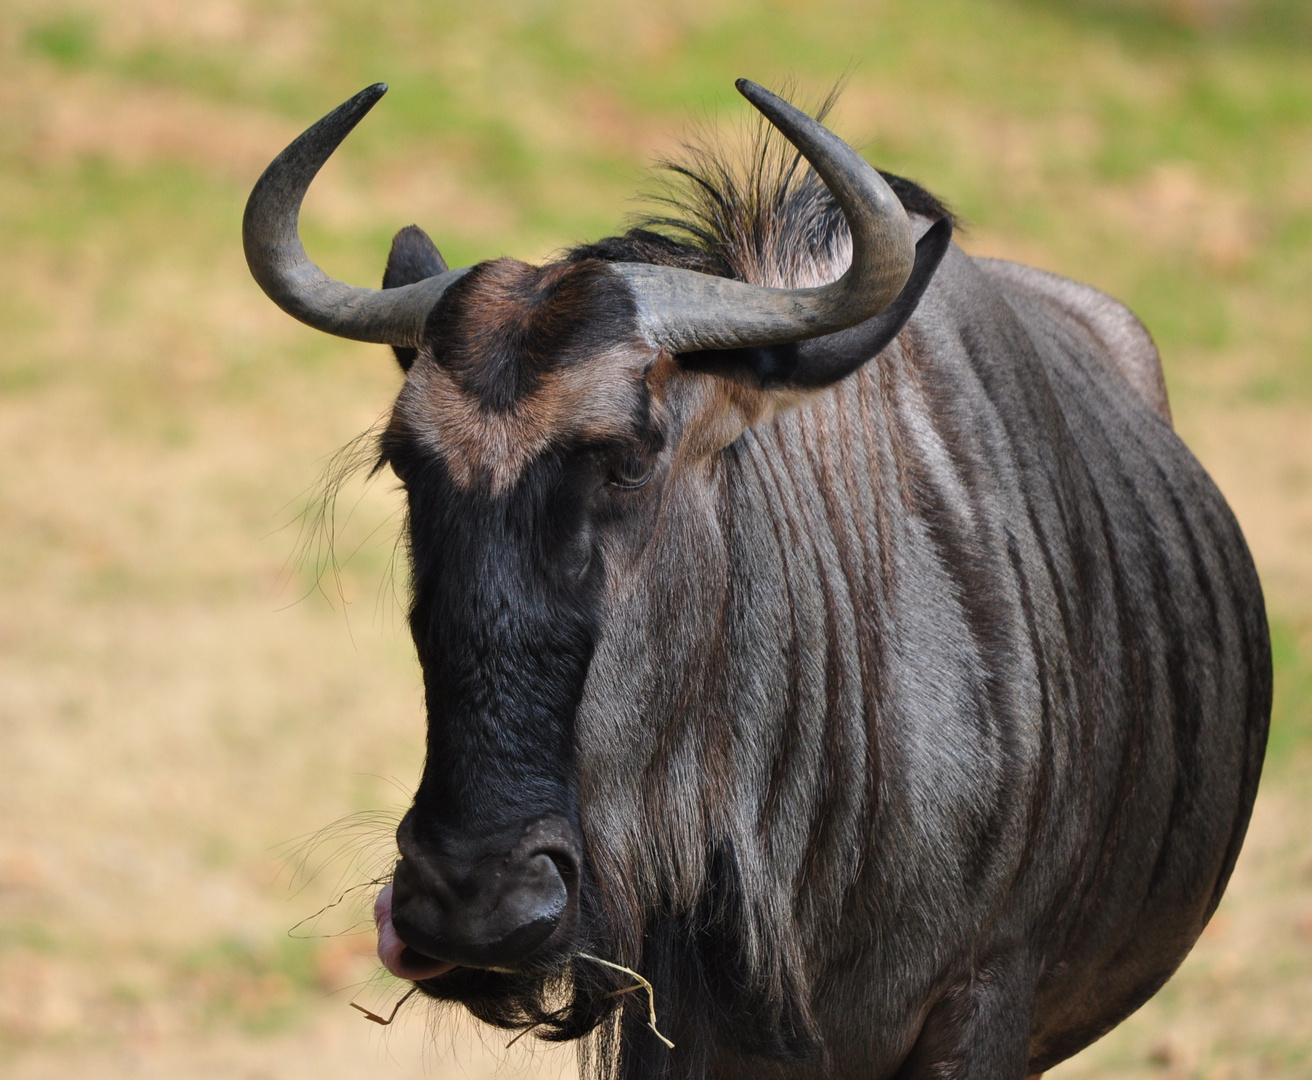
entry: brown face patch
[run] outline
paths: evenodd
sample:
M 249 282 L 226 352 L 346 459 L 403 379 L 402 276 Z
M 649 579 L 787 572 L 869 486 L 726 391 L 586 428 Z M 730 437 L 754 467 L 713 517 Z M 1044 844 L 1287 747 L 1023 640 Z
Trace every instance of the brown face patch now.
M 504 258 L 478 266 L 448 291 L 430 317 L 423 346 L 397 401 L 392 420 L 443 458 L 454 483 L 466 489 L 485 483 L 495 495 L 512 487 L 527 464 L 551 446 L 568 440 L 600 442 L 625 439 L 638 434 L 645 415 L 643 378 L 658 354 L 636 338 L 633 299 L 623 281 L 602 263 L 589 261 L 538 268 Z

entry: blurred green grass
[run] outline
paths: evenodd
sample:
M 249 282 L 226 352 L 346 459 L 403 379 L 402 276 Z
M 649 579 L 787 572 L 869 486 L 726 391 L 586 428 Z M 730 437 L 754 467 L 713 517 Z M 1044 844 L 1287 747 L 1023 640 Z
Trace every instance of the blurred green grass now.
M 838 122 L 884 166 L 920 178 L 951 201 L 976 230 L 1042 246 L 1059 268 L 1100 281 L 1143 315 L 1163 345 L 1173 381 L 1200 390 L 1191 370 L 1236 347 L 1248 357 L 1252 392 L 1305 396 L 1312 390 L 1312 319 L 1303 300 L 1312 284 L 1307 166 L 1312 83 L 1307 77 L 1308 20 L 1293 3 L 1230 4 L 1242 11 L 1220 26 L 1189 26 L 1150 3 L 941 0 L 919 3 L 718 3 L 660 6 L 502 1 L 483 5 L 268 4 L 257 8 L 306 25 L 297 63 L 276 64 L 274 47 L 250 50 L 248 42 L 113 34 L 114 11 L 99 5 L 10 6 L 22 61 L 69 74 L 95 74 L 109 87 L 149 88 L 273 114 L 299 127 L 366 82 L 388 78 L 394 91 L 340 154 L 356 179 L 431 160 L 504 211 L 495 228 L 430 221 L 459 262 L 506 250 L 537 251 L 612 230 L 640 176 L 644 132 L 665 149 L 688 113 L 740 114 L 731 79 L 743 71 L 768 82 L 791 76 L 814 97 L 845 71 L 852 76 L 855 119 Z M 74 251 L 99 241 L 127 258 L 187 250 L 198 258 L 231 244 L 232 210 L 250 181 L 231 172 L 217 188 L 210 164 L 118 163 L 112 148 L 45 164 L 7 138 L 3 235 L 8 244 Z M 394 222 L 374 219 L 324 235 L 311 213 L 307 231 L 323 256 L 368 279 L 375 276 Z M 1136 239 L 1148 248 L 1138 260 L 1124 257 Z
M 282 946 L 279 935 L 297 919 L 261 872 L 270 845 L 382 798 L 376 776 L 412 776 L 420 749 L 416 681 L 404 634 L 379 634 L 367 611 L 386 607 L 394 495 L 365 492 L 338 549 L 356 552 L 318 594 L 323 553 L 290 570 L 295 515 L 329 454 L 383 411 L 397 382 L 386 354 L 302 330 L 273 310 L 248 277 L 238 243 L 241 208 L 258 171 L 293 134 L 365 84 L 386 79 L 393 89 L 336 156 L 308 198 L 303 231 L 312 254 L 341 278 L 376 282 L 394 229 L 417 219 L 455 265 L 505 253 L 531 258 L 620 229 L 653 159 L 675 151 L 690 121 L 730 126 L 747 116 L 733 78 L 794 85 L 805 101 L 848 79 L 833 124 L 881 166 L 919 179 L 963 214 L 967 249 L 1018 258 L 1095 284 L 1131 304 L 1160 342 L 1179 427 L 1235 503 L 1260 564 L 1272 613 L 1277 690 L 1267 785 L 1307 832 L 1306 770 L 1312 759 L 1312 84 L 1312 7 L 1297 0 L 615 0 L 361 3 L 356 0 L 0 0 L 0 415 L 7 454 L 0 476 L 5 701 L 0 701 L 1 811 L 26 846 L 0 858 L 1 971 L 16 986 L 43 965 L 91 988 L 80 1021 L 48 1020 L 0 990 L 0 1050 L 117 1038 L 114 1017 L 173 996 L 190 1024 L 264 1030 L 300 1023 L 340 949 L 332 940 Z M 1157 1050 L 1142 1026 L 1110 1041 L 1099 1064 L 1145 1075 L 1248 1076 L 1265 1065 L 1220 1007 L 1227 943 L 1164 996 L 1153 1023 L 1213 1014 L 1225 1037 L 1195 1060 Z M 220 885 L 242 898 L 195 930 L 159 916 L 151 887 L 106 885 L 106 869 L 78 851 L 136 835 L 177 874 L 169 888 L 199 905 Z M 1256 996 L 1276 957 L 1305 957 L 1294 923 L 1308 849 L 1275 847 L 1260 875 L 1285 938 L 1255 946 L 1245 991 Z M 1295 1077 L 1312 1043 L 1291 1027 L 1270 1075 Z M 1273 973 L 1268 993 L 1303 1002 L 1308 979 Z M 141 804 L 108 792 L 115 770 L 129 770 Z M 88 915 L 65 894 L 120 896 Z M 57 825 L 40 808 L 67 803 L 76 825 Z M 131 977 L 75 966 L 93 955 Z M 185 799 L 155 773 L 177 772 Z
M 1274 619 L 1271 626 L 1273 662 L 1275 674 L 1275 693 L 1267 760 L 1267 774 L 1299 781 L 1312 765 L 1312 652 L 1307 625 L 1298 626 L 1282 619 Z

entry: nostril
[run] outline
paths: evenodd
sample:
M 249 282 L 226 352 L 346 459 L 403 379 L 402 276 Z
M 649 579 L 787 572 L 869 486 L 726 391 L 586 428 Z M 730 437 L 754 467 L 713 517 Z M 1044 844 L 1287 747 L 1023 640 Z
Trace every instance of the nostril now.
M 555 848 L 550 848 L 534 853 L 534 857 L 539 856 L 545 856 L 552 862 L 558 875 L 571 889 L 578 878 L 579 862 L 577 855 L 573 852 Z
M 525 859 L 518 870 L 520 881 L 512 891 L 522 892 L 526 903 L 539 907 L 543 910 L 561 908 L 567 903 L 569 891 L 566 881 L 571 874 L 549 852 L 537 852 Z
M 571 895 L 576 891 L 582 858 L 575 829 L 565 821 L 558 819 L 544 819 L 529 827 L 520 841 L 519 849 L 527 852 L 526 861 L 544 857 L 553 865 L 556 873 Z

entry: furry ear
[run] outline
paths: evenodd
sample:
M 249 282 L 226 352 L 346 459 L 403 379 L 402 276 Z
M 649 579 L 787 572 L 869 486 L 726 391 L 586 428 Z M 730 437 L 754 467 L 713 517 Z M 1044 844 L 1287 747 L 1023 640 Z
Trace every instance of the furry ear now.
M 427 234 L 418 225 L 410 225 L 400 230 L 394 237 L 383 277 L 382 288 L 389 289 L 412 284 L 447 271 L 448 267 L 439 250 Z M 403 371 L 408 371 L 416 358 L 417 350 L 407 346 L 393 346 L 393 350 Z

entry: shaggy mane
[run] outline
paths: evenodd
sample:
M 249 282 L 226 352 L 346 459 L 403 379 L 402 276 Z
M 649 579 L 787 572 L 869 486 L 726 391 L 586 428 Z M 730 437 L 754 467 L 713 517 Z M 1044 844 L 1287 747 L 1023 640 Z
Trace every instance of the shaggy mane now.
M 639 216 L 625 234 L 572 248 L 566 255 L 567 260 L 597 259 L 674 266 L 765 285 L 809 284 L 833 264 L 845 265 L 850 257 L 850 235 L 842 211 L 818 175 L 776 128 L 759 116 L 737 139 L 703 130 L 686 143 L 680 156 L 657 163 L 664 180 L 649 197 L 661 210 Z M 914 181 L 879 171 L 908 212 L 936 220 L 954 215 L 942 202 Z M 833 88 L 813 114 L 821 121 L 831 112 L 842 87 Z

